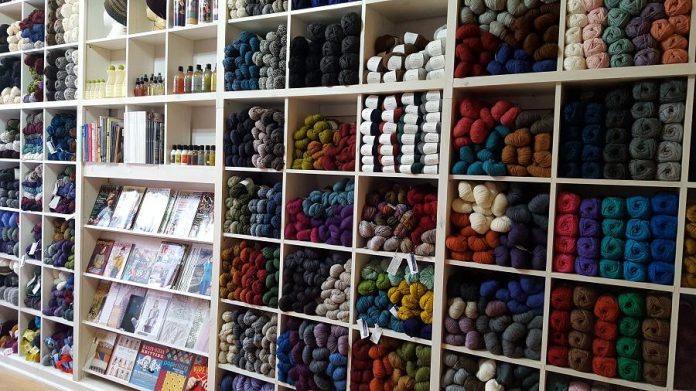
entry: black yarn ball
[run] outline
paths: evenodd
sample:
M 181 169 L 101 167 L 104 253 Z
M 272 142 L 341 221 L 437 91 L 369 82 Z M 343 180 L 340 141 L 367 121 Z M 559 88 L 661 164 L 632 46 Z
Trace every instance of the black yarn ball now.
M 325 40 L 339 43 L 343 40 L 344 36 L 343 28 L 338 24 L 332 24 L 327 26 L 325 30 Z
M 308 55 L 305 59 L 305 67 L 307 71 L 311 71 L 316 70 L 320 68 L 321 56 L 315 55 Z
M 341 69 L 339 66 L 339 56 L 327 56 L 322 58 L 320 64 L 320 68 L 321 72 L 325 74 L 330 73 L 337 73 Z
M 350 54 L 345 54 L 341 56 L 339 61 L 341 70 L 358 70 L 359 66 L 359 54 L 352 54 L 348 53 Z
M 306 38 L 302 37 L 296 37 L 292 39 L 290 46 L 290 52 L 291 56 L 305 56 L 309 51 L 309 44 Z
M 322 77 L 321 82 L 324 87 L 334 86 L 339 84 L 339 74 L 337 73 L 326 73 L 322 75 Z
M 357 84 L 358 82 L 359 77 L 358 75 L 358 71 L 354 70 L 343 70 L 339 72 L 338 83 L 341 85 L 350 85 Z
M 322 54 L 324 57 L 327 56 L 337 56 L 341 54 L 342 52 L 342 46 L 337 43 L 331 41 L 327 41 L 323 44 L 322 49 Z
M 322 55 L 323 45 L 324 41 L 323 40 L 321 41 L 313 41 L 309 43 L 309 51 L 308 49 L 309 54 L 316 55 L 321 57 Z
M 345 35 L 353 35 L 357 36 L 360 35 L 362 25 L 361 24 L 361 17 L 356 13 L 352 12 L 345 15 L 341 18 L 341 25 Z
M 322 78 L 322 74 L 320 70 L 313 70 L 315 71 L 310 71 L 305 74 L 305 86 L 307 87 L 311 87 L 320 86 L 321 84 Z
M 300 88 L 305 87 L 305 80 L 304 73 L 292 73 L 292 71 L 289 75 L 289 84 L 290 88 Z
M 345 36 L 341 43 L 341 52 L 345 54 L 346 53 L 359 53 L 360 47 L 360 40 L 358 36 L 349 35 Z
M 55 64 L 57 59 L 60 57 L 64 56 L 64 53 L 60 51 L 49 51 L 46 55 L 46 62 L 49 64 Z
M 291 73 L 295 72 L 296 73 L 304 73 L 306 68 L 305 63 L 305 58 L 301 56 L 291 56 L 288 62 L 288 68 L 291 72 Z
M 49 65 L 51 64 L 45 66 L 44 70 L 44 74 L 47 78 L 52 79 L 57 79 L 58 68 L 53 65 Z
M 306 38 L 312 41 L 319 41 L 323 42 L 326 28 L 326 25 L 317 23 L 312 23 L 306 26 Z

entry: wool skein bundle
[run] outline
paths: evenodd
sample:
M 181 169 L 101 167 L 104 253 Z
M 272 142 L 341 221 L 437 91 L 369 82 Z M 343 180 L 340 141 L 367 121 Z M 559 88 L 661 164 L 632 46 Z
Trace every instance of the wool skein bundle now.
M 31 239 L 24 250 L 24 254 L 25 254 L 32 259 L 42 259 L 41 253 L 42 245 L 42 223 L 38 222 L 32 227 L 31 232 Z M 31 249 L 35 246 L 34 252 L 31 254 Z
M 421 345 L 411 342 L 403 342 L 385 338 L 381 338 L 378 344 L 373 344 L 367 339 L 359 339 L 353 343 L 351 351 L 352 356 L 351 365 L 351 390 L 380 390 L 384 389 L 424 391 L 430 389 L 430 375 L 431 347 Z
M 60 324 L 56 324 L 53 334 L 43 337 L 43 342 L 47 350 L 41 359 L 41 364 L 45 366 L 51 366 L 65 373 L 73 373 L 73 359 L 72 355 L 73 343 L 72 327 Z
M 278 323 L 277 315 L 271 315 L 250 310 L 225 311 L 222 315 L 223 324 L 218 335 L 219 341 L 218 363 L 227 364 L 258 374 L 272 378 L 275 377 L 276 363 L 276 342 Z
M 23 194 L 21 202 L 21 206 L 22 210 L 33 211 L 41 211 L 43 207 L 42 201 L 43 175 L 43 170 L 42 165 L 39 164 L 33 169 L 27 173 L 23 179 L 22 184 Z
M 42 160 L 43 156 L 43 112 L 38 112 L 36 113 L 28 113 L 25 118 L 25 126 L 22 130 L 24 137 L 24 144 L 22 148 L 22 155 L 25 160 Z
M 55 184 L 55 193 L 49 205 L 49 211 L 62 214 L 73 214 L 75 211 L 75 198 L 76 194 L 75 175 L 76 177 L 75 167 L 71 166 L 67 166 L 62 172 L 58 173 Z
M 19 119 L 10 119 L 5 123 L 5 128 L 0 130 L 0 157 L 14 159 L 19 159 L 20 155 L 20 138 L 21 138 L 19 130 L 20 123 Z
M 0 348 L 5 349 L 10 349 L 14 354 L 18 354 L 18 343 L 17 339 L 18 333 L 18 324 L 16 320 L 10 319 L 0 323 Z
M 44 47 L 45 25 L 45 15 L 43 9 L 34 9 L 27 17 L 20 21 L 15 26 L 15 31 L 19 30 L 18 35 L 19 39 L 16 43 L 17 47 L 22 50 L 29 50 L 42 48 Z
M 8 168 L 4 169 L 0 169 L 0 206 L 8 208 L 19 209 L 19 180 L 15 176 L 14 168 Z
M 254 167 L 264 169 L 282 170 L 284 166 L 284 135 L 285 131 L 284 124 L 284 113 L 278 109 L 255 106 L 247 110 L 229 114 L 226 123 L 226 129 L 224 136 L 225 164 L 232 167 Z
M 75 161 L 76 157 L 76 151 L 77 143 L 76 139 L 77 133 L 76 113 L 57 113 L 51 120 L 46 130 L 47 136 L 46 143 L 51 146 L 48 149 L 48 160 L 57 161 Z
M 244 240 L 234 246 L 223 249 L 221 253 L 220 298 L 234 300 L 256 305 L 262 305 L 274 308 L 277 307 L 280 275 L 279 269 L 280 265 L 280 248 L 270 246 L 262 247 L 249 241 Z
M 258 82 L 260 90 L 281 89 L 286 87 L 285 73 L 286 65 L 287 29 L 286 25 L 279 25 L 276 31 L 271 31 L 266 34 L 265 38 L 262 38 L 260 42 L 260 51 L 255 52 L 252 57 L 253 62 L 259 69 L 259 78 Z
M 8 255 L 18 257 L 19 255 L 19 214 L 15 212 L 2 211 L 4 212 L 0 212 L 0 233 L 2 236 L 0 239 L 0 252 Z
M 66 221 L 61 219 L 55 219 L 53 222 L 53 235 L 51 238 L 51 242 L 46 249 L 44 256 L 44 263 L 50 265 L 57 267 L 63 267 L 69 269 L 74 269 L 75 263 L 75 221 L 71 219 Z
M 696 287 L 696 203 L 689 202 L 687 207 L 686 216 L 685 236 L 684 245 L 684 254 L 682 272 L 682 286 L 689 288 L 692 288 Z
M 260 68 L 253 61 L 254 54 L 260 51 L 261 38 L 254 33 L 247 31 L 243 31 L 238 39 L 225 46 L 223 63 L 225 87 L 225 91 L 254 90 L 259 89 Z
M 248 376 L 234 374 L 226 371 L 220 382 L 219 387 L 220 391 L 274 391 L 274 385 Z
M 47 101 L 57 101 L 72 100 L 76 99 L 79 82 L 77 76 L 79 71 L 77 63 L 79 54 L 77 49 L 68 49 L 64 51 L 50 51 L 47 55 L 47 65 L 44 73 L 46 77 L 45 82 Z
M 227 7 L 229 14 L 229 20 L 253 16 L 266 15 L 278 12 L 283 12 L 288 11 L 288 0 L 227 0 Z
M 525 391 L 537 390 L 539 386 L 539 372 L 531 368 L 488 359 L 480 359 L 467 355 L 448 352 L 443 355 L 444 373 L 442 377 L 442 385 L 444 390 L 467 389 L 478 389 L 494 390 L 517 389 Z
M 320 113 L 306 116 L 302 127 L 293 132 L 293 156 L 292 169 L 315 170 L 353 171 L 355 166 L 356 128 L 355 123 L 341 123 L 335 120 L 324 118 Z
M 73 307 L 74 297 L 73 293 L 74 285 L 74 276 L 73 274 L 51 270 L 52 285 L 49 302 L 47 306 L 44 306 L 42 313 L 45 315 L 58 317 L 69 321 L 73 320 L 74 311 Z
M 23 95 L 22 100 L 23 103 L 29 103 L 42 102 L 44 99 L 44 85 L 43 81 L 44 69 L 44 60 L 42 56 L 29 54 L 24 56 L 23 62 L 28 68 L 31 79 L 26 88 L 27 93 Z
M 352 2 L 358 0 L 291 0 L 293 10 L 303 9 L 310 8 L 347 3 Z
M 572 377 L 555 374 L 550 374 L 547 381 L 547 389 L 555 391 L 571 390 L 576 391 L 590 390 L 599 391 L 619 391 L 629 389 L 626 387 L 619 387 L 606 383 L 597 381 L 589 382 L 583 380 L 583 379 Z
M 11 261 L 3 258 L 0 262 L 0 299 L 14 305 L 19 305 L 19 278 L 17 272 L 20 270 L 18 261 Z
M 228 197 L 225 201 L 226 210 L 224 226 L 225 232 L 247 235 L 276 238 L 280 238 L 282 204 L 282 185 L 279 181 L 270 186 L 254 184 L 253 179 L 233 176 L 227 180 L 228 192 Z

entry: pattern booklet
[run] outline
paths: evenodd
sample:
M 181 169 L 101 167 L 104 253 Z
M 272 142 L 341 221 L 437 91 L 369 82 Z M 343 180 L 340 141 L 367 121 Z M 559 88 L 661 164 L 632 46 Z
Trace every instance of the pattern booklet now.
M 102 374 L 106 373 L 114 347 L 116 342 L 117 336 L 115 333 L 101 330 L 98 330 L 92 344 L 88 360 L 86 366 L 89 370 Z
M 202 196 L 202 192 L 179 192 L 176 200 L 172 208 L 166 228 L 164 233 L 170 235 L 183 237 L 187 237 L 191 229 Z
M 143 195 L 145 191 L 145 187 L 133 186 L 124 186 L 121 191 L 118 201 L 109 225 L 110 228 L 129 230 L 138 211 Z
M 160 247 L 156 260 L 149 277 L 148 285 L 166 288 L 171 288 L 174 282 L 174 279 L 188 250 L 188 246 L 183 244 L 167 242 L 163 242 Z
M 127 263 L 123 270 L 121 280 L 143 284 L 148 284 L 150 273 L 156 259 L 158 251 L 158 248 L 153 248 L 140 246 L 136 246 L 132 250 Z
M 107 261 L 111 252 L 114 242 L 113 240 L 109 240 L 99 239 L 96 243 L 88 266 L 86 272 L 98 275 L 102 275 L 106 267 Z
M 193 246 L 189 252 L 186 262 L 178 279 L 177 290 L 209 296 L 210 294 L 213 259 L 213 251 L 211 247 L 207 246 Z
M 133 247 L 133 243 L 115 242 L 113 246 L 108 260 L 103 275 L 109 278 L 120 279 L 123 273 L 124 268 L 128 260 Z
M 131 384 L 148 389 L 154 389 L 168 348 L 148 342 L 143 342 L 135 362 L 132 375 L 130 379 Z
M 121 190 L 121 186 L 109 184 L 106 184 L 101 186 L 89 218 L 87 224 L 103 227 L 109 227 Z
M 171 189 L 161 188 L 148 188 L 145 194 L 133 226 L 133 231 L 154 233 L 157 232 L 160 226 L 167 208 L 171 192 Z
M 197 301 L 196 299 L 178 295 L 175 295 L 169 305 L 160 336 L 159 341 L 171 345 L 181 347 L 185 347 L 188 338 L 193 324 Z
M 183 390 L 187 378 L 191 369 L 193 362 L 194 355 L 191 353 L 181 351 L 177 349 L 169 349 L 166 355 L 163 365 L 156 383 L 155 390 L 160 391 L 174 391 Z
M 168 306 L 172 298 L 172 294 L 153 290 L 149 290 L 145 298 L 145 303 L 137 323 L 135 333 L 141 335 L 154 339 L 158 338 L 164 321 Z
M 129 381 L 139 350 L 141 341 L 139 339 L 133 338 L 123 335 L 119 335 L 117 341 L 116 345 L 111 356 L 111 360 L 108 367 L 106 375 L 118 378 L 125 381 Z

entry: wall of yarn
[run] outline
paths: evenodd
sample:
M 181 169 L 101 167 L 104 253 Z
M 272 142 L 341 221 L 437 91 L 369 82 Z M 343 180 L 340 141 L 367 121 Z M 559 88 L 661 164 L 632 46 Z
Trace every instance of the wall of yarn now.
M 17 320 L 11 319 L 7 319 L 0 323 L 0 349 L 11 349 L 13 353 L 17 355 L 19 346 L 18 345 L 18 325 Z M 0 298 L 2 297 L 0 294 Z
M 39 311 L 41 311 L 42 278 L 41 271 L 40 267 L 32 267 L 28 270 L 32 270 L 30 276 L 28 280 L 25 284 L 23 288 L 24 296 L 23 302 L 26 307 Z
M 39 9 L 34 9 L 29 15 L 20 21 L 16 21 L 9 25 L 7 32 L 7 42 L 9 45 L 9 51 L 29 50 L 43 48 L 44 46 L 45 24 L 45 15 L 43 10 Z
M 222 299 L 239 301 L 255 305 L 262 305 L 274 308 L 278 305 L 280 254 L 280 248 L 272 246 L 264 246 L 254 242 L 244 240 L 222 249 L 221 254 L 220 295 Z
M 288 11 L 288 0 L 227 0 L 227 7 L 229 14 L 229 20 L 247 17 L 256 16 Z
M 224 232 L 247 235 L 276 238 L 280 238 L 282 203 L 282 182 L 262 181 L 270 184 L 256 184 L 253 178 L 233 176 L 227 179 L 228 196 L 225 200 L 226 211 L 224 225 Z
M 40 359 L 41 331 L 41 317 L 35 316 L 30 319 L 25 329 L 21 331 L 21 337 L 19 343 L 19 350 L 20 356 L 24 356 L 26 361 L 39 363 Z
M 335 119 L 327 118 L 320 114 L 310 114 L 304 118 L 301 127 L 293 132 L 292 169 L 313 170 L 355 171 L 356 132 L 356 124 L 352 122 L 342 122 Z
M 275 387 L 272 383 L 268 383 L 258 379 L 242 375 L 240 375 L 228 372 L 225 372 L 220 381 L 219 387 L 220 391 L 274 391 Z
M 231 311 L 225 311 L 222 315 L 223 324 L 219 333 L 219 346 L 218 363 L 231 365 L 245 370 L 271 378 L 275 378 L 276 362 L 276 340 L 278 329 L 278 321 L 277 316 L 250 310 L 235 309 Z
M 393 389 L 404 390 L 425 391 L 430 389 L 430 371 L 431 347 L 410 342 L 399 341 L 382 337 L 378 344 L 373 344 L 369 339 L 359 339 L 353 342 L 351 353 L 351 390 L 383 390 Z
M 2 253 L 17 257 L 19 256 L 19 214 L 15 212 L 3 211 L 0 214 L 0 232 L 2 235 L 0 242 L 0 253 Z
M 77 98 L 77 92 L 79 83 L 78 78 L 78 64 L 79 52 L 77 48 L 72 48 L 65 50 L 52 50 L 47 52 L 46 57 L 47 65 L 44 73 L 46 77 L 44 82 L 46 90 L 46 99 L 49 101 L 56 101 L 73 100 Z
M 375 172 L 437 175 L 440 158 L 440 141 L 442 98 L 442 91 L 429 91 L 427 92 L 411 92 L 400 95 L 379 96 L 370 94 L 365 100 L 360 128 L 362 139 L 360 150 L 361 158 L 361 172 Z
M 666 382 L 670 331 L 671 297 L 665 294 L 624 289 L 615 292 L 609 287 L 597 287 L 585 284 L 556 284 L 551 291 L 547 363 L 555 366 L 568 367 L 581 372 L 593 373 L 607 377 L 664 386 Z
M 5 259 L 0 259 L 0 300 L 16 306 L 19 305 L 19 278 L 17 273 L 20 269 L 18 261 L 12 261 Z
M 675 192 L 658 192 L 650 196 L 612 197 L 592 198 L 564 191 L 558 194 L 556 202 L 556 214 L 554 242 L 553 271 L 559 272 L 668 285 L 672 285 L 674 277 L 674 262 L 676 251 L 678 196 Z
M 367 191 L 364 205 L 361 214 L 358 232 L 364 242 L 357 245 L 376 251 L 411 253 L 421 256 L 435 256 L 437 201 L 437 190 L 432 184 L 410 185 L 405 185 L 393 182 L 383 182 L 375 189 Z
M 447 313 L 444 323 L 444 342 L 451 345 L 462 346 L 472 350 L 485 350 L 493 354 L 514 358 L 525 358 L 533 360 L 540 360 L 543 323 L 544 291 L 544 280 L 540 278 L 530 277 L 513 274 L 472 273 L 464 270 L 458 270 L 449 277 L 447 289 Z
M 389 274 L 387 270 L 391 260 L 387 258 L 373 258 L 360 268 L 360 279 L 357 286 L 356 319 L 363 319 L 369 327 L 378 326 L 398 332 L 402 332 L 412 337 L 431 339 L 432 335 L 433 310 L 434 268 L 432 264 L 419 263 L 417 273 L 411 273 L 410 269 L 405 263 L 400 266 L 395 274 Z
M 591 390 L 602 391 L 628 391 L 633 389 L 628 387 L 617 386 L 610 384 L 597 381 L 589 381 L 582 379 L 556 374 L 550 374 L 547 376 L 546 389 L 553 391 L 586 391 Z
M 55 270 L 46 271 L 47 276 L 44 276 L 50 284 L 51 289 L 47 303 L 44 305 L 42 314 L 62 318 L 69 321 L 73 320 L 74 311 L 73 306 L 74 297 L 73 293 L 74 285 L 74 274 Z
M 285 88 L 285 80 L 287 36 L 287 25 L 279 25 L 275 30 L 267 32 L 263 37 L 249 31 L 242 31 L 237 39 L 231 42 L 225 47 L 223 63 L 225 87 L 226 91 L 277 89 Z
M 349 247 L 352 245 L 353 233 L 353 212 L 355 196 L 354 191 L 354 180 L 342 179 L 331 185 L 311 191 L 308 195 L 295 198 L 288 202 L 286 206 L 286 225 L 284 231 L 284 239 L 296 240 Z
M 696 345 L 696 334 L 693 328 L 696 321 L 696 299 L 692 296 L 682 295 L 680 299 L 679 308 L 679 322 L 677 334 L 677 341 L 676 345 L 674 389 L 688 390 L 693 387 L 693 373 L 691 369 L 696 365 L 696 358 L 693 354 L 693 350 Z
M 344 327 L 336 326 L 289 317 L 286 322 L 285 329 L 278 337 L 277 348 L 278 372 L 278 379 L 282 382 L 293 385 L 297 391 L 313 390 L 335 391 L 345 391 L 347 387 L 347 372 L 349 345 L 349 329 Z
M 225 166 L 230 167 L 254 167 L 262 169 L 273 169 L 280 172 L 284 167 L 285 143 L 285 119 L 283 111 L 275 108 L 266 108 L 259 106 L 255 106 L 248 109 L 229 113 L 226 120 L 226 130 L 224 134 Z
M 19 181 L 14 170 L 20 169 L 18 168 L 8 168 L 0 169 L 0 207 L 19 209 Z
M 342 16 L 340 20 L 330 24 L 316 23 L 308 23 L 303 36 L 296 36 L 292 38 L 290 45 L 290 58 L 288 63 L 290 88 L 345 85 L 359 84 L 360 50 L 360 36 L 362 29 L 362 17 L 353 11 Z
M 565 38 L 564 69 L 569 70 L 596 69 L 600 68 L 685 63 L 688 59 L 688 39 L 690 23 L 691 0 L 671 0 L 654 2 L 640 1 L 622 1 L 617 0 L 597 1 L 569 0 L 567 4 L 567 10 Z
M 443 352 L 443 374 L 441 380 L 441 388 L 445 390 L 479 390 L 500 391 L 508 389 L 515 389 L 525 391 L 531 391 L 538 390 L 540 379 L 539 371 L 528 367 L 462 354 L 450 352 Z
M 77 42 L 79 33 L 79 0 L 57 0 L 48 2 L 49 10 L 47 17 L 47 23 L 45 27 L 46 43 L 50 46 Z
M 43 198 L 43 166 L 40 164 L 32 169 L 29 169 L 24 176 L 21 184 L 22 192 L 21 209 L 25 211 L 43 211 L 43 206 L 42 202 Z
M 525 184 L 512 183 L 508 185 L 498 182 L 468 182 L 462 181 L 457 184 L 458 197 L 453 200 L 450 217 L 451 231 L 445 242 L 450 258 L 459 261 L 472 262 L 524 269 L 545 270 L 546 260 L 549 198 L 547 187 L 536 187 Z
M 65 373 L 73 373 L 73 359 L 72 355 L 73 343 L 73 331 L 72 327 L 60 324 L 55 324 L 53 334 L 43 337 L 44 354 L 41 359 L 42 366 L 49 366 Z
M 557 66 L 560 5 L 559 1 L 536 2 L 467 0 L 463 2 L 459 17 L 460 25 L 456 32 L 456 59 L 455 78 L 473 76 L 555 71 Z
M 455 124 L 452 131 L 452 144 L 454 148 L 452 174 L 503 176 L 521 176 L 550 177 L 552 160 L 553 110 L 523 110 L 519 105 L 504 99 L 491 103 L 476 99 L 465 98 L 460 101 Z
M 24 137 L 24 143 L 22 147 L 22 158 L 28 160 L 43 160 L 43 112 L 40 111 L 36 112 L 30 112 L 25 115 L 25 124 L 22 130 Z
M 76 138 L 77 134 L 77 129 L 76 114 L 72 112 L 61 112 L 54 115 L 48 123 L 48 127 L 46 127 L 47 159 L 53 161 L 75 161 L 77 144 Z
M 52 212 L 63 214 L 73 214 L 75 211 L 76 183 L 76 170 L 74 166 L 68 165 L 58 172 L 56 178 L 56 182 L 54 186 L 54 194 L 48 209 Z
M 338 4 L 349 3 L 358 0 L 291 0 L 292 8 L 294 10 L 319 7 Z
M 19 130 L 20 126 L 20 119 L 10 119 L 5 122 L 0 130 L 0 157 L 8 159 L 19 159 L 21 146 L 20 138 L 21 138 Z
M 681 175 L 682 143 L 686 93 L 686 79 L 658 79 L 625 84 L 608 90 L 586 89 L 580 90 L 570 96 L 563 106 L 561 140 L 560 147 L 563 152 L 558 169 L 559 176 L 570 177 L 620 179 L 680 181 Z
M 52 223 L 53 229 L 53 233 L 50 237 L 51 241 L 46 248 L 44 255 L 44 263 L 56 267 L 62 267 L 73 270 L 75 265 L 75 220 L 53 219 Z
M 44 62 L 43 53 L 39 54 L 33 54 L 25 55 L 23 61 L 28 70 L 31 79 L 23 87 L 22 103 L 27 103 L 42 102 L 44 99 L 44 85 L 43 81 L 44 69 Z
M 445 77 L 445 41 L 447 37 L 447 25 L 437 28 L 432 35 L 432 40 L 420 34 L 412 32 L 405 32 L 403 37 L 388 34 L 377 37 L 374 44 L 375 54 L 366 61 L 366 80 L 368 84 L 424 80 L 437 80 Z
M 317 251 L 307 248 L 294 249 L 285 254 L 283 262 L 283 279 L 282 295 L 278 302 L 278 306 L 282 311 L 316 315 L 346 323 L 350 322 L 351 266 L 351 258 L 348 253 L 321 251 Z

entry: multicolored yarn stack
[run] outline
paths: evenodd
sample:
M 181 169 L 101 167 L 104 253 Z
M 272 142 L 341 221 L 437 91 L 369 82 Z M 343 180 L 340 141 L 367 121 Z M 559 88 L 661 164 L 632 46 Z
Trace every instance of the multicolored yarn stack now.
M 29 15 L 22 20 L 11 24 L 8 30 L 8 41 L 11 51 L 39 49 L 44 47 L 45 24 L 45 12 L 41 9 L 34 9 Z
M 684 295 L 680 298 L 679 311 L 679 324 L 677 336 L 675 363 L 675 372 L 674 389 L 686 390 L 693 386 L 693 374 L 692 369 L 696 364 L 696 357 L 693 353 L 693 347 L 696 346 L 696 334 L 693 327 L 696 322 L 696 300 L 692 297 Z
M 47 156 L 48 160 L 57 161 L 75 161 L 76 157 L 76 153 L 77 141 L 76 142 L 77 128 L 76 117 L 75 113 L 57 113 L 51 120 L 48 127 L 46 129 L 47 137 L 46 141 L 48 152 Z
M 538 370 L 522 366 L 481 358 L 474 358 L 468 355 L 446 352 L 443 356 L 443 364 L 442 389 L 449 390 L 498 390 L 515 389 L 525 391 L 533 391 L 539 389 L 540 375 Z
M 320 190 L 313 190 L 308 196 L 296 198 L 289 202 L 286 207 L 287 223 L 284 230 L 284 239 L 304 241 L 349 247 L 352 245 L 352 240 L 354 197 L 354 181 L 346 179 L 342 179 L 331 186 Z
M 413 253 L 420 256 L 433 256 L 435 252 L 437 205 L 437 189 L 428 184 L 406 187 L 400 184 L 387 182 L 380 185 L 378 190 L 367 193 L 358 230 L 359 234 L 365 241 L 364 246 L 370 250 L 407 253 Z
M 41 359 L 41 364 L 45 366 L 51 366 L 65 373 L 73 373 L 73 355 L 72 357 L 73 341 L 72 328 L 68 326 L 60 324 L 56 324 L 53 334 L 43 338 L 45 349 L 45 353 Z
M 60 272 L 56 270 L 51 270 L 49 278 L 52 280 L 52 286 L 48 303 L 42 311 L 44 315 L 52 316 L 62 318 L 69 321 L 73 320 L 74 311 L 73 307 L 74 295 L 73 297 L 74 281 L 74 275 L 71 273 Z
M 401 266 L 396 273 L 392 275 L 387 272 L 390 260 L 386 258 L 373 258 L 360 269 L 360 280 L 357 287 L 358 296 L 356 303 L 356 319 L 363 319 L 369 327 L 378 326 L 407 334 L 412 337 L 430 339 L 432 335 L 434 275 L 434 266 L 419 264 L 417 273 L 411 273 L 406 265 Z
M 47 54 L 47 64 L 45 72 L 46 78 L 45 82 L 46 90 L 46 97 L 48 101 L 54 101 L 75 100 L 79 83 L 77 79 L 78 71 L 78 65 L 79 52 L 75 47 L 64 51 L 49 51 Z
M 227 311 L 222 314 L 223 323 L 219 335 L 219 348 L 218 363 L 223 364 L 229 364 L 242 369 L 271 378 L 275 378 L 276 358 L 276 341 L 278 325 L 277 315 L 271 315 L 250 310 L 235 309 L 231 311 Z
M 274 391 L 275 388 L 273 384 L 265 382 L 254 378 L 227 372 L 224 373 L 219 386 L 220 391 Z
M 513 275 L 498 276 L 460 271 L 450 277 L 447 290 L 448 295 L 447 314 L 444 323 L 444 339 L 445 343 L 474 350 L 485 350 L 493 354 L 514 358 L 523 357 L 534 360 L 539 360 L 541 356 L 541 345 L 543 324 L 544 288 L 544 279 Z
M 22 64 L 20 58 L 11 56 L 0 59 L 0 87 L 1 91 L 0 96 L 1 100 L 0 104 L 5 104 L 22 103 L 20 86 L 21 84 L 21 72 Z
M 573 98 L 563 106 L 561 148 L 564 152 L 559 167 L 559 175 L 570 177 L 678 181 L 681 177 L 682 144 L 686 91 L 686 81 L 682 79 L 668 79 L 655 81 L 642 81 L 608 91 L 586 90 L 578 91 L 579 98 Z
M 225 91 L 254 90 L 259 90 L 259 68 L 253 61 L 253 54 L 260 51 L 261 38 L 253 32 L 247 31 L 242 31 L 239 38 L 231 42 L 225 47 L 223 63 L 224 73 Z
M 0 242 L 0 253 L 2 253 L 17 257 L 19 256 L 19 214 L 15 212 L 3 211 L 0 214 L 0 232 L 2 235 Z
M 21 138 L 19 130 L 20 123 L 19 119 L 8 119 L 5 125 L 5 129 L 0 130 L 0 158 L 19 159 L 20 155 L 20 138 Z
M 278 303 L 278 308 L 284 311 L 291 311 L 311 315 L 325 316 L 329 318 L 349 322 L 350 306 L 350 274 L 342 274 L 346 269 L 350 270 L 350 257 L 346 258 L 346 254 L 335 252 L 317 252 L 308 248 L 294 251 L 286 254 L 284 259 L 282 295 Z M 340 289 L 333 288 L 341 274 L 344 278 Z
M 0 207 L 19 209 L 19 181 L 15 175 L 15 168 L 7 168 L 5 169 L 0 169 Z
M 5 259 L 0 259 L 0 300 L 16 306 L 19 305 L 19 278 L 17 272 L 20 271 L 19 261 L 12 261 Z
M 674 277 L 674 262 L 676 251 L 676 234 L 677 228 L 678 194 L 670 192 L 659 192 L 650 197 L 636 196 L 625 198 L 618 197 L 586 198 L 574 193 L 560 192 L 557 198 L 554 245 L 553 270 L 562 273 L 571 273 L 632 281 L 647 281 L 659 284 L 672 285 Z
M 43 79 L 44 71 L 44 60 L 43 55 L 31 54 L 24 56 L 23 62 L 28 68 L 29 74 L 31 78 L 25 89 L 26 93 L 22 96 L 22 103 L 29 103 L 42 102 L 44 99 L 44 83 Z
M 277 349 L 278 367 L 278 377 L 280 381 L 293 385 L 297 391 L 313 390 L 332 391 L 346 391 L 348 374 L 347 370 L 349 346 L 348 328 L 303 320 L 290 317 L 287 321 L 286 328 L 278 337 Z
M 41 270 L 40 268 L 32 268 L 33 272 L 31 278 L 26 283 L 23 290 L 24 292 L 24 298 L 23 302 L 26 307 L 39 311 L 41 311 L 41 297 L 42 293 L 41 286 L 42 281 Z
M 263 108 L 259 106 L 255 106 L 247 110 L 230 114 L 226 122 L 227 131 L 225 133 L 225 156 L 226 166 L 241 167 L 253 167 L 267 169 L 282 170 L 284 166 L 284 131 L 284 115 L 282 111 L 271 108 Z
M 306 116 L 302 127 L 293 132 L 292 168 L 306 170 L 324 170 L 355 171 L 356 126 L 355 123 L 344 123 L 323 117 L 320 113 Z
M 600 295 L 600 291 L 588 285 L 576 285 L 558 284 L 552 289 L 551 304 L 549 346 L 547 357 L 548 363 L 555 366 L 568 367 L 581 372 L 592 372 L 602 376 L 662 386 L 666 384 L 668 356 L 668 344 L 670 332 L 671 301 L 670 296 L 639 292 L 625 289 L 617 293 L 606 292 Z
M 28 321 L 27 328 L 22 331 L 19 345 L 20 355 L 24 357 L 26 361 L 39 363 L 40 359 L 41 331 L 41 317 L 35 316 Z
M 71 214 L 75 212 L 75 207 L 76 187 L 75 183 L 76 171 L 74 166 L 66 166 L 57 176 L 54 188 L 54 194 L 48 209 L 52 212 L 63 214 Z M 55 198 L 60 198 L 56 203 Z
M 24 134 L 24 144 L 22 148 L 22 157 L 26 160 L 43 160 L 43 113 L 39 111 L 35 113 L 28 113 L 25 118 L 25 125 L 21 132 Z
M 286 87 L 286 80 L 285 73 L 286 69 L 287 43 L 287 25 L 279 25 L 276 30 L 266 33 L 265 38 L 261 38 L 259 51 L 253 54 L 252 60 L 259 69 L 259 78 L 258 82 L 260 90 L 282 89 Z
M 310 8 L 320 7 L 329 5 L 333 5 L 347 3 L 352 2 L 358 0 L 292 0 L 292 9 L 295 10 Z M 287 1 L 284 2 L 287 3 Z
M 352 355 L 351 366 L 351 390 L 356 391 L 397 390 L 412 391 L 426 391 L 430 389 L 430 376 L 431 348 L 411 342 L 398 341 L 386 338 L 381 338 L 378 344 L 373 344 L 369 339 L 359 339 L 353 343 L 351 351 Z
M 442 100 L 442 91 L 435 90 L 421 93 L 404 93 L 400 95 L 381 96 L 371 95 L 365 99 L 360 130 L 362 141 L 360 149 L 361 159 L 361 171 L 366 172 L 375 172 L 417 174 L 438 174 Z
M 16 320 L 10 319 L 0 322 L 0 349 L 11 349 L 13 354 L 17 354 L 19 346 L 18 345 L 18 328 L 19 326 Z
M 687 207 L 686 216 L 685 235 L 683 255 L 682 277 L 681 286 L 689 288 L 696 288 L 696 203 L 692 202 L 689 202 Z
M 282 206 L 282 182 L 277 182 L 271 186 L 255 184 L 253 178 L 244 178 L 237 176 L 232 176 L 227 180 L 228 196 L 225 201 L 227 211 L 225 215 L 224 231 L 229 233 L 276 238 L 280 238 L 280 226 Z
M 43 169 L 40 164 L 26 174 L 22 183 L 22 189 L 23 191 L 21 203 L 21 209 L 27 211 L 41 211 L 43 207 L 42 203 Z
M 79 31 L 79 15 L 80 5 L 79 0 L 57 0 L 49 2 L 48 22 L 46 25 L 46 43 L 51 46 L 77 42 Z
M 50 265 L 57 267 L 63 267 L 69 269 L 74 269 L 75 263 L 75 220 L 54 219 L 52 223 L 53 225 L 53 232 L 52 241 L 48 246 L 44 255 L 44 263 Z
M 253 16 L 272 14 L 272 13 L 288 11 L 288 0 L 227 0 L 227 7 L 229 14 L 229 20 Z
M 280 248 L 268 246 L 262 247 L 260 244 L 244 240 L 231 247 L 223 249 L 221 253 L 220 298 L 239 301 L 255 305 L 262 305 L 274 308 L 278 305 L 280 254 Z

